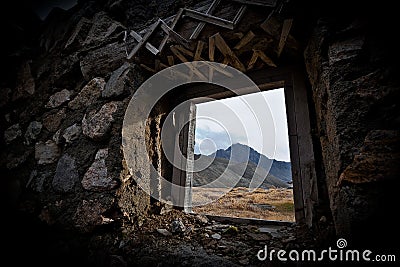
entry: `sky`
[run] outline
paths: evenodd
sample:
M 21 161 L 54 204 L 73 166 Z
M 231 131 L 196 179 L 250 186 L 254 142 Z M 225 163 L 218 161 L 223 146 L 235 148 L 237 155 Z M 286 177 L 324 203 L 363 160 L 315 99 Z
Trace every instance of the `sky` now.
M 235 143 L 245 144 L 251 147 L 270 158 L 282 161 L 290 161 L 287 121 L 284 94 L 284 88 L 225 99 L 196 104 L 195 153 L 208 155 L 214 152 L 218 149 L 225 149 Z

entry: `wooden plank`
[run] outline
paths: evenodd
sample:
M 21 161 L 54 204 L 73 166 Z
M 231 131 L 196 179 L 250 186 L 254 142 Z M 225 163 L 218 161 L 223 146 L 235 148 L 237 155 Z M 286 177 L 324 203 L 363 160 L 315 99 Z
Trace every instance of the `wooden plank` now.
M 183 16 L 187 16 L 197 20 L 212 24 L 223 27 L 228 29 L 233 30 L 234 26 L 233 22 L 217 17 L 199 12 L 195 11 L 196 10 L 185 9 L 184 14 Z
M 161 29 L 166 33 L 168 37 L 172 39 L 178 43 L 187 47 L 189 46 L 188 43 L 188 41 L 178 33 L 176 32 L 172 29 L 162 20 L 161 21 Z M 162 49 L 160 49 L 161 45 L 166 45 L 161 43 L 159 48 L 160 52 Z
M 180 45 L 175 45 L 173 46 L 184 54 L 191 57 L 194 57 L 194 53 L 191 51 L 187 49 Z
M 209 62 L 204 62 L 204 64 L 205 64 L 210 68 L 219 72 L 224 75 L 228 77 L 233 77 L 233 74 L 230 72 L 223 69 L 225 68 L 222 68 L 216 65 L 208 63 Z M 203 60 L 201 57 L 200 60 Z
M 235 26 L 239 23 L 245 12 L 247 8 L 247 6 L 246 5 L 242 5 L 239 10 L 237 14 L 235 16 L 232 22 L 233 22 L 234 27 Z
M 314 205 L 318 205 L 318 191 L 313 146 L 312 142 L 310 121 L 307 96 L 307 90 L 304 79 L 303 73 L 297 70 L 292 72 L 293 81 L 296 122 L 296 127 L 298 139 L 300 167 L 301 174 L 305 217 L 307 225 L 311 226 L 313 217 Z
M 221 52 L 224 56 L 224 57 L 228 58 L 232 66 L 243 72 L 247 70 L 246 69 L 242 62 L 239 59 L 230 48 L 226 43 L 222 37 L 219 33 L 216 34 L 212 36 L 215 38 L 215 45 Z
M 160 65 L 160 69 L 164 69 L 169 68 L 169 66 L 161 62 L 160 63 L 159 67 Z
M 253 53 L 251 58 L 248 64 L 247 70 L 251 70 L 254 66 L 254 65 L 256 62 L 259 56 L 257 52 L 258 51 L 254 51 L 253 49 Z
M 197 43 L 196 51 L 195 52 L 194 57 L 194 61 L 196 61 L 200 60 L 201 56 L 201 54 L 203 50 L 205 44 L 206 43 L 200 40 Z
M 196 39 L 200 33 L 203 29 L 206 24 L 205 22 L 200 22 L 196 27 L 195 29 L 191 35 L 189 39 L 192 40 Z M 210 14 L 211 15 L 220 2 L 220 0 L 214 0 L 206 12 L 206 14 Z
M 252 0 L 233 0 L 231 1 L 235 2 L 248 5 L 264 6 L 267 7 L 275 7 L 277 2 L 277 0 L 262 0 L 258 1 Z
M 171 66 L 175 65 L 174 64 L 174 57 L 172 56 L 167 56 L 168 64 Z
M 155 59 L 155 68 L 154 66 L 156 72 L 157 70 L 157 73 L 160 69 L 161 71 L 160 62 L 161 64 L 160 59 Z
M 189 60 L 182 54 L 181 53 L 176 47 L 172 46 L 170 48 L 171 50 L 174 54 L 176 56 L 184 63 L 189 62 Z M 199 70 L 192 65 L 187 65 L 189 69 L 195 73 L 198 77 L 206 81 L 207 80 L 208 80 Z
M 160 51 L 158 49 L 148 42 L 146 42 L 145 46 L 152 54 L 157 55 Z M 130 33 L 131 36 L 138 42 L 140 42 L 143 38 L 136 32 L 132 30 Z
M 175 16 L 171 25 L 171 29 L 174 29 L 177 23 L 182 15 L 183 11 L 183 7 L 182 9 L 181 7 Z M 169 38 L 169 37 L 168 33 L 167 36 L 164 37 L 159 46 L 159 51 L 162 51 Z
M 285 79 L 285 84 L 284 89 L 286 109 L 288 124 L 289 143 L 291 163 L 294 196 L 294 200 L 295 214 L 296 222 L 303 223 L 305 222 L 304 201 L 301 171 L 300 166 L 300 161 L 299 157 L 300 153 L 299 148 L 297 132 L 297 126 L 296 117 L 297 117 L 295 104 L 293 83 L 291 77 L 289 79 Z
M 154 68 L 151 68 L 144 64 L 140 64 L 140 68 L 141 67 L 150 72 L 155 73 L 156 73 L 156 70 L 152 69 Z
M 282 30 L 279 43 L 278 48 L 277 56 L 279 57 L 281 55 L 291 28 L 292 27 L 293 19 L 285 19 L 283 23 Z
M 263 61 L 268 65 L 273 67 L 277 67 L 277 65 L 267 56 L 266 56 L 264 52 L 260 50 L 255 50 L 258 54 L 262 61 Z
M 176 48 L 175 47 L 173 44 L 171 47 L 170 45 L 170 49 L 175 56 L 183 62 L 189 62 L 189 60 L 187 60 L 185 56 Z
M 209 60 L 213 62 L 214 62 L 215 48 L 215 38 L 212 36 L 210 36 L 209 39 Z
M 239 50 L 240 49 L 249 43 L 255 36 L 255 34 L 250 30 L 239 42 L 233 49 L 235 50 Z
M 161 21 L 162 20 L 158 20 L 158 21 L 152 24 L 149 30 L 145 35 L 138 43 L 129 54 L 128 53 L 127 59 L 131 59 L 138 51 L 148 40 L 153 33 L 159 25 Z

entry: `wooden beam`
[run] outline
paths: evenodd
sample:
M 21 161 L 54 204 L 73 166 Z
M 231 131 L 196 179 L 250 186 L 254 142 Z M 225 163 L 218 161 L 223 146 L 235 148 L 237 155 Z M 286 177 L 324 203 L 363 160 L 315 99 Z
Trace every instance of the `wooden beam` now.
M 269 66 L 273 67 L 277 67 L 275 63 L 266 55 L 265 54 L 263 51 L 259 50 L 253 49 L 253 54 L 249 62 L 247 69 L 248 70 L 252 69 L 258 58 L 259 58 Z
M 196 39 L 204 27 L 206 23 L 204 22 L 200 22 L 195 29 L 191 35 L 189 39 L 191 40 Z M 210 14 L 211 15 L 220 2 L 220 0 L 214 0 L 206 12 L 206 14 Z
M 201 56 L 201 54 L 205 45 L 205 42 L 204 42 L 200 40 L 197 43 L 196 51 L 195 52 L 194 57 L 194 61 L 196 61 L 200 60 Z
M 246 69 L 242 62 L 239 59 L 226 43 L 222 37 L 219 33 L 216 34 L 211 37 L 214 37 L 215 41 L 215 45 L 221 52 L 224 56 L 224 57 L 228 58 L 232 66 L 243 72 L 247 70 Z
M 160 59 L 155 59 L 155 67 L 154 67 L 157 72 L 161 70 L 161 65 L 160 67 L 161 62 Z
M 247 6 L 246 5 L 242 5 L 239 10 L 237 14 L 235 16 L 232 22 L 233 22 L 234 27 L 235 26 L 239 23 L 245 12 L 247 8 Z
M 127 59 L 131 59 L 138 51 L 148 40 L 153 33 L 159 25 L 161 21 L 162 20 L 158 20 L 158 21 L 152 24 L 149 30 L 145 35 L 138 43 L 129 54 L 128 53 Z
M 181 17 L 183 12 L 183 8 L 180 8 L 178 12 L 175 16 L 173 22 L 172 20 L 171 29 L 175 29 L 175 27 Z M 169 37 L 168 33 L 162 40 L 159 47 L 158 46 L 158 50 L 162 51 L 169 38 Z
M 182 15 L 183 11 L 183 7 L 182 9 L 181 7 L 175 16 L 172 23 L 170 27 L 172 29 L 174 29 L 177 23 Z M 162 50 L 167 42 L 169 38 L 169 35 L 168 35 L 164 37 L 159 46 L 159 51 L 163 51 Z
M 194 55 L 195 54 L 191 51 L 180 45 L 176 45 L 172 46 L 174 47 L 180 51 L 184 54 L 188 56 L 193 57 Z
M 188 41 L 178 33 L 171 29 L 162 19 L 160 23 L 161 25 L 161 29 L 166 33 L 168 37 L 174 40 L 180 44 L 185 46 L 188 47 Z M 161 45 L 166 45 L 161 43 L 160 46 L 162 49 Z M 160 47 L 159 50 L 161 51 Z
M 151 68 L 144 64 L 140 64 L 140 68 L 141 67 L 150 72 L 155 73 L 156 73 L 156 70 L 152 69 L 154 68 Z
M 157 55 L 160 51 L 158 49 L 148 42 L 146 42 L 145 46 L 152 54 Z M 136 32 L 132 30 L 130 33 L 131 36 L 138 42 L 140 42 L 143 38 Z
M 237 45 L 232 49 L 237 50 L 238 50 L 248 44 L 255 36 L 255 35 L 251 30 L 242 38 L 241 39 Z
M 187 16 L 198 20 L 201 21 L 219 26 L 232 30 L 233 30 L 234 26 L 233 22 L 214 16 L 202 13 L 194 10 L 187 9 L 186 8 L 183 16 Z
M 279 43 L 278 48 L 277 56 L 280 57 L 281 54 L 285 45 L 286 41 L 290 31 L 291 27 L 292 27 L 293 19 L 285 19 L 283 23 L 282 30 Z
M 215 53 L 215 38 L 212 36 L 210 36 L 209 39 L 209 60 L 213 62 L 214 62 L 215 58 L 214 59 Z
M 168 64 L 171 66 L 175 65 L 174 64 L 174 57 L 172 56 L 167 56 Z
M 247 70 L 251 70 L 254 66 L 254 65 L 256 62 L 259 56 L 257 52 L 253 50 L 253 53 L 251 58 L 248 64 Z
M 174 55 L 178 57 L 183 63 L 189 62 L 189 61 L 175 46 L 171 46 L 170 49 Z M 199 70 L 191 65 L 187 65 L 190 70 L 200 78 L 206 81 L 207 79 Z
M 264 6 L 267 7 L 274 7 L 276 6 L 277 0 L 258 0 L 260 1 L 254 0 L 233 0 L 231 1 L 235 2 L 248 5 Z
M 264 52 L 260 50 L 256 50 L 261 60 L 267 64 L 268 65 L 272 67 L 277 67 L 277 66 L 272 60 L 272 59 L 267 56 L 266 55 Z

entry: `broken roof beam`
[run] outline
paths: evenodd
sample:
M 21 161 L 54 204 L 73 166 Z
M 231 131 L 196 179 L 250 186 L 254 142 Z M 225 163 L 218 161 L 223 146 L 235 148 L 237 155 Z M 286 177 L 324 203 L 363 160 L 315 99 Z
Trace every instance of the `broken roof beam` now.
M 173 31 L 174 29 L 182 15 L 183 11 L 184 11 L 183 8 L 180 8 L 177 14 L 176 14 L 170 27 Z M 168 33 L 163 39 L 160 44 L 159 47 L 158 51 L 162 51 L 162 50 L 167 42 L 169 38 L 169 37 Z
M 281 54 L 286 43 L 287 38 L 288 38 L 291 27 L 292 27 L 293 19 L 285 19 L 283 23 L 282 30 L 279 43 L 278 48 L 277 56 L 280 57 Z
M 171 38 L 172 39 L 178 43 L 186 47 L 189 47 L 188 41 L 178 33 L 176 32 L 171 28 L 162 20 L 160 20 L 161 28 L 167 35 L 167 37 Z M 163 47 L 166 44 L 161 43 L 159 49 L 161 51 Z
M 247 6 L 246 5 L 242 5 L 239 10 L 237 14 L 235 16 L 232 22 L 233 22 L 234 27 L 235 26 L 239 23 L 245 12 L 247 8 Z
M 196 39 L 206 24 L 205 22 L 200 22 L 195 29 L 191 35 L 189 39 L 192 40 Z M 209 8 L 208 9 L 205 14 L 207 14 L 211 15 L 220 2 L 222 0 L 214 0 L 211 4 Z
M 185 9 L 184 12 L 183 16 L 187 16 L 197 20 L 223 27 L 228 29 L 233 30 L 234 26 L 234 23 L 231 21 L 226 20 L 218 17 L 207 14 L 192 10 L 188 9 Z
M 157 55 L 160 51 L 158 49 L 148 42 L 146 42 L 145 46 L 149 51 L 155 55 Z M 136 32 L 132 30 L 130 33 L 131 36 L 138 42 L 140 42 L 143 38 Z
M 171 47 L 170 45 L 170 49 L 173 54 L 184 63 L 190 62 L 189 61 L 181 52 L 177 47 L 172 45 Z M 185 65 L 189 68 L 191 72 L 195 74 L 201 79 L 205 81 L 208 80 L 198 69 L 191 64 L 187 65 Z
M 160 18 L 158 21 L 152 24 L 149 30 L 144 36 L 133 49 L 129 54 L 128 53 L 127 59 L 131 59 L 138 51 L 149 39 L 150 37 L 159 25 L 161 21 Z
M 237 50 L 239 50 L 240 49 L 249 43 L 255 36 L 255 34 L 250 30 L 247 34 L 243 36 L 237 45 L 232 49 Z
M 241 71 L 244 72 L 246 71 L 246 68 L 236 55 L 230 48 L 222 37 L 219 33 L 216 34 L 210 37 L 214 39 L 215 45 L 228 60 L 232 65 L 232 66 Z
M 233 0 L 231 1 L 235 2 L 248 5 L 264 6 L 267 7 L 274 7 L 276 6 L 277 0 L 258 0 L 260 1 L 254 0 Z

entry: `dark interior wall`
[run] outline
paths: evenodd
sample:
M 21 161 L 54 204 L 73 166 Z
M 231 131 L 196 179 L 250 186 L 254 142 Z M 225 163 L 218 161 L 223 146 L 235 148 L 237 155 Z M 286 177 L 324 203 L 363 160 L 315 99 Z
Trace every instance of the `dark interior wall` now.
M 121 149 L 121 131 L 124 112 L 132 95 L 145 78 L 141 70 L 134 64 L 125 64 L 126 52 L 121 33 L 127 28 L 138 29 L 148 24 L 157 15 L 163 17 L 173 13 L 183 3 L 170 1 L 153 1 L 148 5 L 146 1 L 80 1 L 79 6 L 70 11 L 54 10 L 43 24 L 38 22 L 16 24 L 11 21 L 11 26 L 28 31 L 32 29 L 41 33 L 33 36 L 23 35 L 10 42 L 2 68 L 6 70 L 0 84 L 1 138 L 0 145 L 1 151 L 0 166 L 2 175 L 1 188 L 2 205 L 10 216 L 9 229 L 24 229 L 16 239 L 16 246 L 30 232 L 34 241 L 42 235 L 33 232 L 37 225 L 66 229 L 89 236 L 96 230 L 118 231 L 125 220 L 138 223 L 146 217 L 149 209 L 150 199 L 134 182 L 125 165 Z M 298 31 L 306 30 L 302 40 L 307 47 L 304 54 L 316 120 L 315 148 L 321 152 L 322 167 L 318 179 L 327 183 L 330 203 L 334 224 L 338 237 L 346 237 L 355 244 L 371 245 L 375 238 L 380 240 L 379 246 L 387 243 L 387 238 L 397 228 L 393 214 L 397 211 L 399 146 L 400 117 L 398 104 L 399 92 L 398 50 L 395 46 L 394 16 L 387 11 L 393 9 L 385 5 L 363 9 L 349 9 L 345 3 L 333 2 L 332 6 L 324 7 L 317 4 L 292 10 L 298 18 L 308 20 Z M 162 166 L 165 159 L 159 149 L 158 133 L 164 117 L 158 117 L 162 111 L 150 118 L 148 126 L 150 147 L 157 148 L 153 153 L 154 164 L 171 175 L 171 166 Z M 81 181 L 85 179 L 96 184 L 88 171 L 92 166 L 103 171 L 102 186 L 89 186 Z M 104 223 L 102 216 L 114 220 L 115 229 Z M 108 149 L 108 157 L 102 158 L 104 153 L 97 154 L 102 149 Z M 65 89 L 69 91 L 69 97 L 59 93 Z M 13 45 L 23 43 L 22 48 Z M 47 232 L 50 240 L 53 233 Z M 61 246 L 69 247 L 66 241 Z
M 394 47 L 394 41 L 391 32 L 393 25 L 393 17 L 387 7 L 364 7 L 357 9 L 350 9 L 341 13 L 327 12 L 319 18 L 304 54 L 307 71 L 311 85 L 317 118 L 317 126 L 328 188 L 331 209 L 337 236 L 347 238 L 357 245 L 377 247 L 394 245 L 387 238 L 396 228 L 393 216 L 397 203 L 396 197 L 399 184 L 398 178 L 400 109 L 396 100 L 399 96 L 399 82 L 397 62 L 398 52 Z M 386 14 L 386 17 L 378 16 Z

